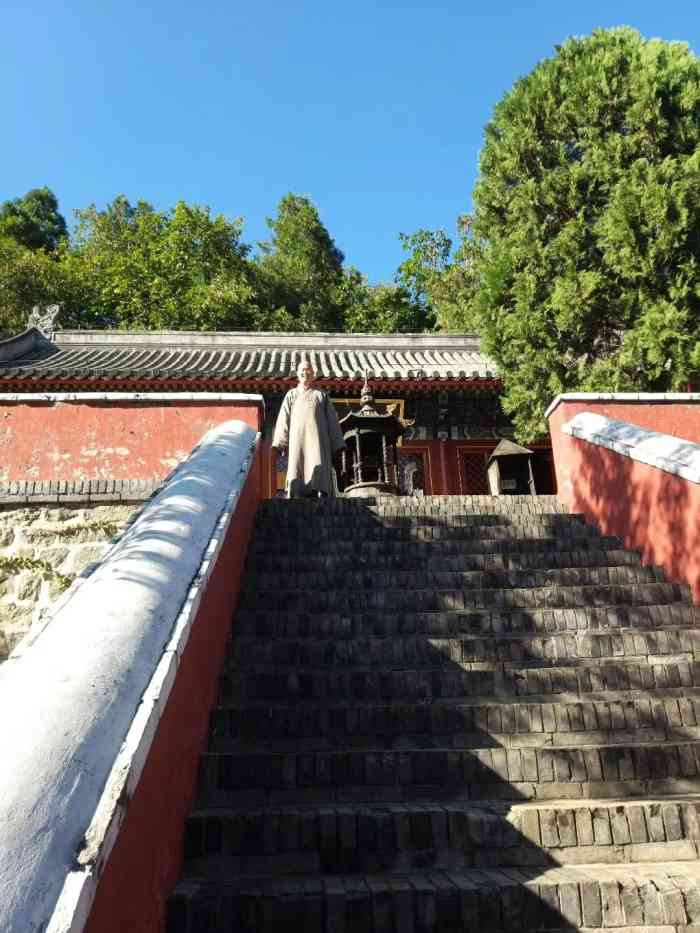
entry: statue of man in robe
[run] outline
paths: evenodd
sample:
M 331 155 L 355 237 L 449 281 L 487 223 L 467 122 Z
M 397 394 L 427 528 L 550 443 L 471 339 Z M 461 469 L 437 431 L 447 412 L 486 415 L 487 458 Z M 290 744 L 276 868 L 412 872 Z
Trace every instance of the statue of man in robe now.
M 272 443 L 273 450 L 278 451 L 288 450 L 288 464 L 286 480 L 286 488 L 288 498 L 333 496 L 337 486 L 334 473 L 333 455 L 345 446 L 336 411 L 326 392 L 314 387 L 315 372 L 309 361 L 303 361 L 297 369 L 298 386 L 286 393 L 276 423 Z

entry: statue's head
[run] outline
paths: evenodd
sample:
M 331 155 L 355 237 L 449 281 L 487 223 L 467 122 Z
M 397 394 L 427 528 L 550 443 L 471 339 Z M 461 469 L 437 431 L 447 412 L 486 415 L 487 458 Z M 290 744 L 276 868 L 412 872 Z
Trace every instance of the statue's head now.
M 315 372 L 311 363 L 307 360 L 302 360 L 297 367 L 297 377 L 300 385 L 306 388 L 312 385 L 315 379 Z

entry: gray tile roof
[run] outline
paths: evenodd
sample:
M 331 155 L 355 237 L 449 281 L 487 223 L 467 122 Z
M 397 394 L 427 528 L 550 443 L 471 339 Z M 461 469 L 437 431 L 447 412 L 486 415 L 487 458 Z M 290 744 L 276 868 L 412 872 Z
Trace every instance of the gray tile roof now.
M 399 335 L 163 332 L 140 333 L 119 331 L 59 331 L 51 342 L 34 329 L 0 342 L 0 382 L 12 380 L 44 381 L 85 378 L 98 379 L 185 380 L 210 379 L 244 381 L 286 379 L 294 375 L 299 361 L 306 356 L 312 362 L 318 377 L 331 380 L 360 379 L 367 370 L 375 379 L 398 380 L 418 379 L 443 380 L 487 379 L 496 377 L 496 365 L 479 350 L 479 338 L 473 336 L 433 334 Z

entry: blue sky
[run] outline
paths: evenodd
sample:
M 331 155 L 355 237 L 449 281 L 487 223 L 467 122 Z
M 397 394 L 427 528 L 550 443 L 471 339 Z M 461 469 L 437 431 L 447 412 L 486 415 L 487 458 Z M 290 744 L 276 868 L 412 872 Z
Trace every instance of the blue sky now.
M 97 0 L 57 3 L 10 0 L 0 7 L 3 36 L 0 81 L 4 92 L 0 201 L 46 183 L 56 192 L 65 215 L 91 202 L 103 205 L 119 193 L 166 208 L 180 198 L 209 205 L 214 211 L 245 218 L 244 240 L 253 243 L 266 236 L 265 219 L 288 190 L 311 197 L 345 257 L 375 281 L 389 280 L 402 257 L 397 232 L 442 227 L 453 235 L 457 214 L 469 210 L 484 126 L 494 105 L 511 85 L 569 35 L 584 35 L 597 26 L 632 25 L 648 37 L 683 40 L 700 52 L 700 4 L 695 0 L 590 0 L 584 3 L 559 0 L 525 3 L 454 0 L 442 3 L 351 2 L 257 3 L 170 0 L 141 3 Z

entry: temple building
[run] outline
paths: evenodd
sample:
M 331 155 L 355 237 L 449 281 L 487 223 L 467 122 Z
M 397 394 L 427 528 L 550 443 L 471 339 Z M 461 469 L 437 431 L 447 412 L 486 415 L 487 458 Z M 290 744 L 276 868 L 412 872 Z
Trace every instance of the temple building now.
M 288 927 L 311 933 L 511 933 L 515 931 L 693 933 L 700 925 L 700 394 L 578 393 L 557 396 L 548 408 L 549 441 L 522 446 L 501 410 L 499 376 L 473 336 L 51 331 L 49 314 L 22 334 L 0 342 L 0 692 L 4 742 L 0 773 L 0 930 L 97 933 L 267 933 Z M 340 497 L 281 499 L 285 463 L 271 454 L 272 426 L 301 361 L 310 361 L 338 411 L 345 447 L 336 436 Z
M 34 327 L 0 343 L 0 391 L 25 395 L 35 393 L 137 393 L 143 398 L 173 395 L 173 405 L 182 393 L 260 393 L 265 401 L 263 460 L 267 496 L 274 497 L 284 489 L 284 463 L 277 463 L 270 451 L 271 431 L 284 393 L 296 383 L 295 372 L 300 359 L 308 358 L 316 370 L 317 384 L 329 392 L 341 419 L 359 406 L 363 382 L 367 376 L 379 411 L 394 410 L 399 418 L 411 423 L 398 445 L 399 486 L 402 494 L 487 494 L 490 490 L 487 472 L 491 455 L 501 440 L 513 438 L 513 427 L 499 404 L 500 383 L 494 363 L 481 351 L 478 336 L 456 334 L 375 335 L 359 334 L 156 332 L 41 330 Z M 556 491 L 549 438 L 531 446 L 531 490 L 545 495 Z

